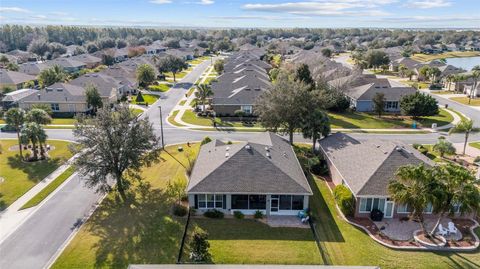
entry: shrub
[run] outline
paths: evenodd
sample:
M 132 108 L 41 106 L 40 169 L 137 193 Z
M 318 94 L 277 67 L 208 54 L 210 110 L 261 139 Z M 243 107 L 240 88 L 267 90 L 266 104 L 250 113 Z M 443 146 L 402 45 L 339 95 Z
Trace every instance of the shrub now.
M 209 218 L 213 218 L 220 219 L 224 217 L 224 213 L 218 210 L 214 209 L 215 210 L 209 210 L 204 213 L 204 216 Z
M 334 192 L 334 196 L 337 203 L 340 209 L 343 213 L 344 215 L 349 216 L 353 216 L 355 208 L 355 204 L 353 195 L 352 193 L 346 186 L 342 185 L 339 185 L 335 187 Z
M 228 141 L 227 144 L 230 145 L 232 144 L 232 141 Z
M 422 146 L 423 147 L 418 148 L 417 150 L 424 155 L 427 155 L 428 153 L 428 149 Z
M 207 136 L 202 140 L 201 145 L 202 145 L 206 144 L 212 141 L 211 138 L 210 138 Z
M 422 146 L 423 145 L 419 144 L 416 143 L 412 145 L 413 148 L 418 150 L 418 149 L 422 147 Z
M 261 219 L 263 218 L 263 214 L 262 211 L 258 210 L 257 210 L 254 215 L 254 218 L 257 219 Z
M 238 219 L 242 219 L 244 218 L 244 214 L 240 211 L 234 211 L 234 217 Z
M 175 204 L 173 207 L 173 214 L 176 216 L 182 217 L 186 215 L 187 215 L 188 209 L 184 206 L 180 204 Z
M 193 233 L 192 238 L 190 245 L 191 252 L 190 253 L 190 258 L 193 262 L 197 262 L 197 263 L 201 262 L 203 263 L 208 262 L 211 260 L 211 256 L 208 249 L 209 249 L 210 245 L 208 241 L 208 233 L 204 231 L 197 227 L 196 227 Z
M 474 160 L 474 162 L 480 162 L 480 156 L 477 156 Z M 480 169 L 480 168 L 479 167 L 479 169 Z

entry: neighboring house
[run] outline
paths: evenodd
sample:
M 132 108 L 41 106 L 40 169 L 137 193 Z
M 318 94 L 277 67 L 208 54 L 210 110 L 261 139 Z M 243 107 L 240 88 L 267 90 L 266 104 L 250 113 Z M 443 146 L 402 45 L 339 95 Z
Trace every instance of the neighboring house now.
M 400 65 L 404 65 L 406 67 L 411 70 L 413 70 L 420 65 L 422 65 L 422 63 L 418 61 L 412 59 L 408 57 L 403 57 L 398 59 L 397 59 L 390 62 L 389 66 L 389 70 L 392 71 L 398 71 L 398 69 Z
M 478 81 L 476 86 L 475 89 L 473 84 L 467 85 L 464 86 L 464 93 L 468 96 L 480 97 L 480 81 Z
M 122 62 L 128 59 L 128 48 L 126 47 L 120 49 L 116 48 L 107 49 L 104 53 L 110 55 L 114 58 L 114 62 L 117 63 Z M 98 53 L 97 56 L 98 58 L 98 55 L 101 53 Z
M 385 111 L 388 112 L 396 113 L 400 112 L 400 101 L 402 97 L 408 95 L 416 93 L 416 89 L 412 87 L 381 87 L 374 83 L 364 85 L 347 89 L 344 93 L 350 100 L 351 105 L 356 111 L 363 112 L 370 112 L 374 111 L 375 106 L 374 105 L 373 99 L 377 93 L 383 93 L 385 100 Z
M 21 89 L 15 91 L 4 94 L 4 96 L 1 103 L 1 106 L 3 110 L 7 110 L 12 107 L 18 107 L 18 105 L 19 101 L 28 96 L 37 92 L 37 90 L 33 89 Z
M 99 74 L 103 74 L 111 77 L 115 79 L 127 87 L 126 91 L 122 91 L 121 94 L 135 94 L 137 93 L 136 89 L 138 88 L 138 83 L 136 78 L 135 71 L 124 67 L 117 64 L 118 65 L 111 66 L 100 71 Z
M 194 58 L 194 52 L 195 51 L 184 48 L 179 48 L 181 49 L 168 49 L 165 53 L 169 55 L 172 55 L 185 60 L 193 60 Z
M 212 89 L 213 93 L 212 102 L 212 107 L 217 116 L 234 116 L 236 111 L 240 110 L 249 115 L 254 114 L 254 105 L 257 99 L 260 95 L 271 87 L 271 83 L 265 67 L 271 66 L 250 54 L 248 57 L 241 56 L 245 53 L 239 53 L 231 56 L 224 66 L 224 73 L 217 78 L 217 81 L 212 83 Z
M 253 142 L 241 142 L 228 145 L 216 139 L 202 146 L 192 171 L 187 188 L 187 192 L 190 206 L 201 212 L 216 209 L 231 215 L 235 211 L 240 211 L 247 215 L 252 215 L 258 210 L 267 215 L 297 215 L 299 211 L 308 208 L 309 197 L 312 195 L 312 191 L 291 145 L 286 140 L 275 134 L 268 132 L 260 134 Z
M 102 101 L 105 103 L 111 103 L 116 102 L 119 97 L 124 93 L 131 90 L 130 86 L 124 84 L 120 81 L 116 79 L 105 74 L 99 73 L 89 73 L 76 78 L 68 83 L 84 88 L 86 88 L 90 85 L 95 86 L 102 97 Z
M 45 63 L 51 67 L 52 67 L 56 65 L 62 67 L 65 72 L 70 73 L 74 73 L 79 71 L 87 67 L 85 63 L 75 60 L 71 58 L 56 58 L 56 59 L 49 61 Z
M 335 185 L 344 185 L 350 189 L 354 196 L 356 206 L 354 216 L 358 218 L 369 217 L 370 213 L 373 209 L 378 209 L 383 212 L 385 218 L 399 218 L 407 216 L 412 211 L 408 206 L 397 204 L 391 199 L 387 189 L 389 182 L 395 180 L 396 171 L 401 167 L 407 165 L 418 165 L 435 166 L 434 162 L 410 146 L 401 142 L 381 140 L 377 139 L 373 140 L 360 141 L 356 140 L 350 136 L 342 133 L 337 133 L 320 140 L 320 148 L 327 162 L 329 168 L 332 181 Z M 432 213 L 432 207 L 430 206 L 424 210 L 428 214 Z
M 85 88 L 65 83 L 56 83 L 41 90 L 38 90 L 36 94 L 32 94 L 20 100 L 18 104 L 22 108 L 28 110 L 34 105 L 41 104 L 45 104 L 50 106 L 54 114 L 79 113 L 84 113 L 89 111 L 86 101 Z
M 43 70 L 50 68 L 50 66 L 43 62 L 26 62 L 28 63 L 24 63 L 19 66 L 19 72 L 34 76 L 38 76 Z
M 30 52 L 19 50 L 18 49 L 16 50 L 10 51 L 4 54 L 6 54 L 16 58 L 17 60 L 16 64 L 21 64 L 27 62 L 35 62 L 39 60 L 39 57 L 35 54 Z
M 156 55 L 166 51 L 167 49 L 166 47 L 157 42 L 155 42 L 150 45 L 146 46 L 145 45 L 146 54 L 149 55 Z
M 83 54 L 72 56 L 68 59 L 71 59 L 85 64 L 86 68 L 92 69 L 98 66 L 102 63 L 102 58 L 100 58 L 86 53 L 84 54 Z
M 11 71 L 4 69 L 0 69 L 0 88 L 11 87 L 11 88 L 20 89 L 24 88 L 24 83 L 32 81 L 36 81 L 36 77 L 21 72 Z

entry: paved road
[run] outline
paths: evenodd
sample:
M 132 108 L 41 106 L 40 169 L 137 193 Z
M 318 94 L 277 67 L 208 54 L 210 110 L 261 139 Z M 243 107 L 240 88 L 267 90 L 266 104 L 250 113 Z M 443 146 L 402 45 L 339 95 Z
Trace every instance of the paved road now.
M 70 235 L 75 225 L 86 215 L 90 212 L 101 196 L 83 186 L 79 177 L 75 177 L 56 193 L 10 236 L 0 246 L 0 268 L 43 268 Z M 212 132 L 188 130 L 172 127 L 165 122 L 167 115 L 208 66 L 208 62 L 204 62 L 198 66 L 179 83 L 154 104 L 150 108 L 145 114 L 154 124 L 156 132 L 160 136 L 160 119 L 158 105 L 162 105 L 164 125 L 165 143 L 170 144 L 200 140 L 206 136 L 226 140 L 246 140 L 257 134 L 248 132 Z M 407 143 L 434 143 L 440 135 L 447 135 L 443 133 L 430 133 L 428 134 L 393 134 L 389 135 L 381 134 L 351 134 L 358 139 L 378 139 L 401 140 Z M 46 130 L 50 139 L 59 139 L 74 140 L 71 130 Z M 448 103 L 453 108 L 475 119 L 480 123 L 478 111 L 472 111 L 467 107 L 463 107 L 446 100 L 439 101 Z M 463 142 L 463 135 L 455 135 L 447 137 L 453 142 Z M 14 133 L 1 133 L 0 138 L 16 138 Z M 295 141 L 306 141 L 299 135 L 295 135 Z M 472 140 L 480 140 L 480 135 L 472 135 Z

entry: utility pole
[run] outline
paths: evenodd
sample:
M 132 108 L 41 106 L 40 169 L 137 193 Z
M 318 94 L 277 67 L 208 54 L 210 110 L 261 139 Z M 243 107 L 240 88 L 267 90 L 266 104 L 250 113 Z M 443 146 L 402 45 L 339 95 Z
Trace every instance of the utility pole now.
M 160 116 L 161 133 L 161 140 L 162 144 L 162 148 L 163 150 L 165 145 L 164 143 L 164 139 L 163 124 L 162 109 L 160 105 L 157 107 L 159 108 Z

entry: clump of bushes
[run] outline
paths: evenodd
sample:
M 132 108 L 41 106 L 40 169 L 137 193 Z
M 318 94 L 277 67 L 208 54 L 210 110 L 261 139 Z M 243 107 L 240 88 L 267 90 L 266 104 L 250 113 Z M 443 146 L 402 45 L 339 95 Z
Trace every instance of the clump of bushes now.
M 187 215 L 188 211 L 187 207 L 184 206 L 180 204 L 174 204 L 173 209 L 173 214 L 176 216 L 182 217 L 186 215 Z
M 257 210 L 254 215 L 254 218 L 257 219 L 262 219 L 264 216 L 262 212 L 263 211 Z
M 234 217 L 237 219 L 244 219 L 244 214 L 240 211 L 234 211 Z
M 207 136 L 202 140 L 201 145 L 202 145 L 206 144 L 212 141 L 210 137 Z
M 220 219 L 224 217 L 224 213 L 218 210 L 214 209 L 215 210 L 209 210 L 204 213 L 204 216 L 209 218 Z
M 346 216 L 353 216 L 355 208 L 355 201 L 352 193 L 346 186 L 342 185 L 337 185 L 334 190 L 334 194 L 335 200 L 343 214 Z

